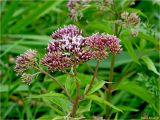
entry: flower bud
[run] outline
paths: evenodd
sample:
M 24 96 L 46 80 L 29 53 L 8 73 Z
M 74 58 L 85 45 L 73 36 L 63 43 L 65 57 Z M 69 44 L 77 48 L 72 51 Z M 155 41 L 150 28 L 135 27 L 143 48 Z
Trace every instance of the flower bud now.
M 128 18 L 129 13 L 128 12 L 124 12 L 122 13 L 121 14 L 121 18 L 125 20 Z
M 128 22 L 131 24 L 136 25 L 140 23 L 140 19 L 138 15 L 135 13 L 131 13 L 128 18 Z
M 23 73 L 21 77 L 23 83 L 27 83 L 29 86 L 31 84 L 33 77 L 33 75 L 31 74 Z

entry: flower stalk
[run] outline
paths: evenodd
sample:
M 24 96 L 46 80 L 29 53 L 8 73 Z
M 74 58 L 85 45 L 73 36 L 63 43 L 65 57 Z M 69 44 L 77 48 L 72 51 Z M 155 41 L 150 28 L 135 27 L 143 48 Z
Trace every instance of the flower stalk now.
M 89 86 L 84 95 L 86 96 L 89 92 L 91 89 L 95 79 L 96 78 L 99 65 L 99 63 L 101 62 L 97 61 L 96 68 L 93 74 L 93 76 L 90 82 Z

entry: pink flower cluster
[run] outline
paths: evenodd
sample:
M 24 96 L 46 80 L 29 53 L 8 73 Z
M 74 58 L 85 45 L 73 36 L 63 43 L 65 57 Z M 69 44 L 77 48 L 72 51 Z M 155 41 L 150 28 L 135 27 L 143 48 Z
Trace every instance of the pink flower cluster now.
M 48 67 L 48 69 L 52 71 L 59 70 L 63 71 L 66 68 L 68 68 L 74 65 L 88 61 L 94 59 L 101 60 L 106 58 L 109 52 L 116 54 L 120 52 L 121 51 L 121 47 L 119 43 L 120 41 L 118 38 L 112 35 L 98 34 L 100 33 L 92 34 L 94 35 L 88 37 L 84 37 L 81 35 L 82 33 L 76 26 L 72 25 L 67 25 L 69 26 L 64 26 L 63 28 L 59 29 L 52 34 L 52 36 L 53 40 L 49 43 L 47 50 L 48 52 L 44 57 L 42 61 L 42 63 Z M 108 52 L 105 51 L 108 50 Z
M 23 54 L 21 54 L 21 55 L 17 57 L 16 61 L 16 65 L 15 70 L 18 74 L 22 74 L 25 70 L 32 68 L 33 68 L 37 60 L 36 58 L 37 52 L 37 51 L 29 49 L 30 50 L 28 50 Z

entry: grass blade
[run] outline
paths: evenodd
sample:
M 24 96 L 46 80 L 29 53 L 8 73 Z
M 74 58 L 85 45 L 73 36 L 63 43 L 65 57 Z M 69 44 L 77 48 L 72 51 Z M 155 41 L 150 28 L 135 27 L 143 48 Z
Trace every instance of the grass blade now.
M 28 15 L 23 18 L 25 19 L 23 19 L 18 22 L 13 26 L 10 28 L 10 31 L 13 32 L 18 32 L 24 28 L 35 20 L 39 18 L 48 12 L 54 7 L 55 7 L 63 1 L 61 0 L 55 1 L 49 0 L 49 1 L 42 3 L 40 3 L 39 7 L 31 12 L 30 11 Z

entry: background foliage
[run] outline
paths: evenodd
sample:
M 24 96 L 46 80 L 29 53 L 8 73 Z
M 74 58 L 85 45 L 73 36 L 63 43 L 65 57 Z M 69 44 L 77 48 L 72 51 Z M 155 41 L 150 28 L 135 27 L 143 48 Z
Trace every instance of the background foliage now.
M 16 56 L 31 48 L 35 49 L 43 53 L 44 52 L 49 40 L 51 40 L 50 34 L 58 28 L 70 24 L 75 24 L 84 31 L 85 35 L 90 35 L 94 32 L 104 32 L 113 34 L 113 28 L 112 23 L 115 22 L 108 19 L 109 13 L 108 11 L 99 11 L 94 5 L 90 8 L 83 10 L 84 16 L 79 22 L 75 22 L 70 19 L 68 15 L 67 4 L 67 0 L 0 0 L 0 6 L 1 17 L 0 26 L 1 30 L 0 65 L 1 66 L 0 73 L 1 81 L 0 85 L 1 103 L 1 111 L 0 119 L 34 119 L 38 118 L 42 119 L 53 118 L 59 116 L 64 116 L 66 111 L 70 109 L 69 104 L 66 99 L 58 96 L 55 92 L 61 92 L 60 88 L 48 78 L 42 75 L 33 80 L 31 85 L 22 84 L 20 78 L 16 76 L 14 69 Z M 159 21 L 160 20 L 159 13 L 160 5 L 158 0 L 146 0 L 136 1 L 135 4 L 131 4 L 133 0 L 116 0 L 117 7 L 115 9 L 121 8 L 125 11 L 137 12 L 141 19 L 141 25 L 139 34 L 134 39 L 125 28 L 119 38 L 122 40 L 123 52 L 116 57 L 114 78 L 113 85 L 116 90 L 113 95 L 111 103 L 122 110 L 123 112 L 117 112 L 113 108 L 111 118 L 116 119 L 129 119 L 133 118 L 136 119 L 152 117 L 160 117 L 160 80 L 159 78 L 160 74 L 158 70 L 160 69 L 159 58 L 159 49 L 160 45 L 159 41 L 160 35 L 158 31 L 160 30 Z M 82 102 L 79 109 L 79 113 L 84 112 L 85 117 L 90 118 L 93 116 L 103 116 L 107 110 L 103 104 L 108 104 L 101 100 L 105 96 L 103 86 L 108 79 L 111 60 L 109 57 L 108 60 L 101 63 L 99 69 L 97 79 L 91 92 L 99 95 L 99 99 L 94 95 L 88 96 L 88 100 Z M 88 84 L 92 76 L 90 68 L 95 69 L 96 61 L 91 61 L 87 63 L 90 67 L 81 64 L 78 69 L 78 73 L 82 88 Z M 75 92 L 75 85 L 69 77 L 58 72 L 53 75 L 66 86 L 71 94 L 74 96 Z M 45 96 L 41 96 L 41 94 L 45 94 Z

